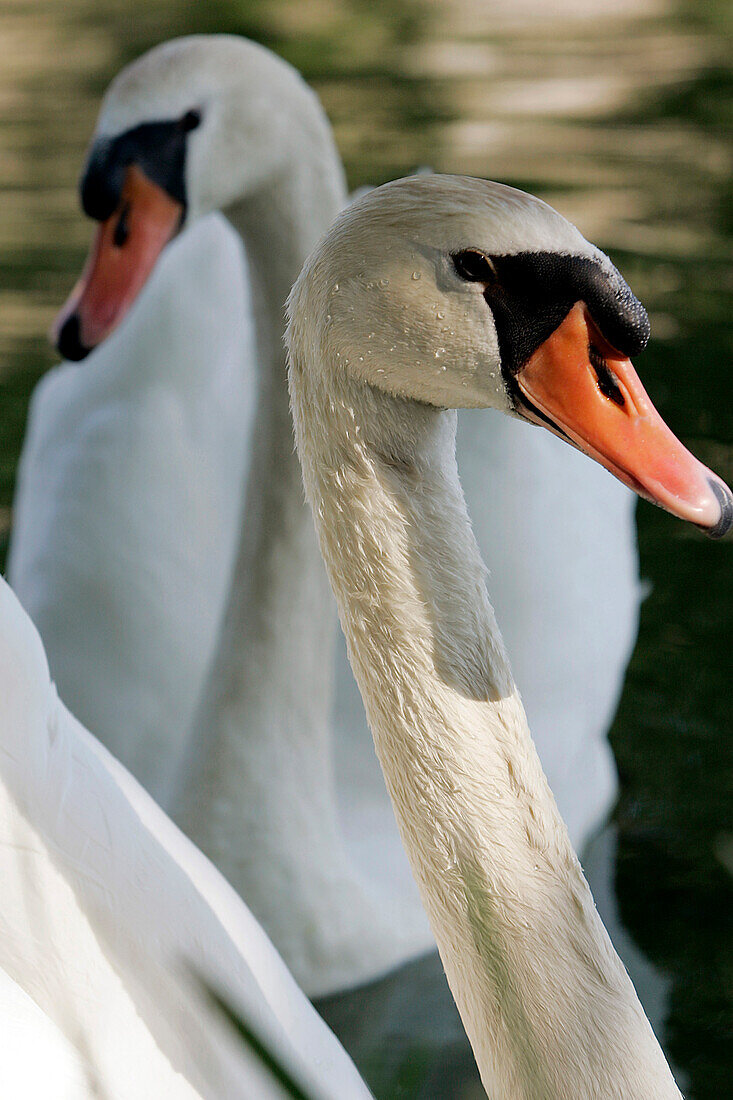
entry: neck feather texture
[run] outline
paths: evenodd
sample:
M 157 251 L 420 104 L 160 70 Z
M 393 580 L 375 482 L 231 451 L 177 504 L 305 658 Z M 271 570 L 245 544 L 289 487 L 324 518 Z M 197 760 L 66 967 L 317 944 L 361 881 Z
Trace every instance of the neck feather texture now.
M 664 1100 L 680 1096 L 630 981 L 607 936 L 543 774 L 511 676 L 485 585 L 485 573 L 466 512 L 455 461 L 455 414 L 397 400 L 347 379 L 337 365 L 308 362 L 315 340 L 303 354 L 299 342 L 292 349 L 291 396 L 305 484 L 356 675 L 403 838 L 486 1089 L 492 1100 L 579 1100 L 638 1097 Z

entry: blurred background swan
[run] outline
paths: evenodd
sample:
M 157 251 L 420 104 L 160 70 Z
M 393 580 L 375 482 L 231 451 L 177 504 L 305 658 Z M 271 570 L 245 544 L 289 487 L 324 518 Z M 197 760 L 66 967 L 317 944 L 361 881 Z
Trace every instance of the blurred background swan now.
M 334 647 L 335 617 L 291 445 L 292 431 L 283 376 L 282 305 L 307 251 L 345 200 L 340 166 L 327 125 L 306 87 L 275 56 L 232 36 L 193 36 L 152 51 L 119 75 L 105 98 L 89 162 L 103 183 L 116 168 L 96 155 L 152 119 L 164 126 L 190 116 L 196 124 L 184 135 L 186 222 L 159 279 L 143 290 L 140 304 L 84 366 L 65 365 L 44 378 L 34 397 L 19 475 L 8 578 L 41 632 L 61 696 L 173 814 L 254 908 L 307 991 L 320 996 L 362 984 L 427 950 L 433 944 L 409 873 L 342 642 L 334 709 L 326 653 Z M 616 705 L 635 632 L 639 592 L 631 496 L 625 489 L 553 438 L 504 418 L 471 415 L 460 426 L 461 465 L 481 550 L 491 568 L 512 660 L 550 785 L 579 852 L 603 823 L 615 795 L 615 773 L 605 733 Z M 94 267 L 58 321 L 59 349 L 81 358 L 92 328 L 91 297 L 103 277 Z M 241 243 L 236 250 L 215 220 L 196 221 L 218 207 L 224 210 Z M 136 255 L 136 198 L 129 192 L 130 256 Z M 242 244 L 248 256 L 252 296 L 243 275 Z M 151 145 L 144 154 L 154 166 L 160 149 Z
M 725 445 L 725 425 L 706 418 L 711 392 L 724 386 L 718 333 L 726 308 L 721 280 L 723 150 L 718 137 L 714 92 L 721 86 L 715 5 L 691 32 L 662 6 L 652 14 L 618 4 L 601 18 L 577 4 L 560 5 L 550 18 L 528 4 L 478 14 L 466 5 L 411 4 L 367 16 L 357 5 L 315 13 L 301 5 L 298 18 L 284 5 L 272 4 L 267 14 L 244 3 L 222 3 L 204 28 L 255 32 L 294 61 L 317 86 L 333 119 L 352 183 L 376 182 L 421 163 L 508 179 L 543 193 L 603 245 L 635 252 L 624 268 L 654 310 L 653 331 L 667 340 L 663 358 L 650 349 L 645 366 L 662 409 L 711 464 Z M 727 890 L 720 735 L 725 728 L 723 675 L 715 650 L 722 643 L 726 586 L 725 547 L 713 558 L 670 527 L 664 516 L 640 509 L 643 573 L 653 576 L 654 594 L 645 606 L 641 637 L 612 739 L 624 776 L 620 814 L 620 901 L 632 929 L 673 972 L 674 1055 L 690 1068 L 699 1095 L 727 1079 L 713 991 L 720 986 L 721 906 Z M 29 385 L 48 359 L 38 337 L 80 263 L 88 232 L 75 211 L 74 182 L 101 88 L 122 60 L 151 42 L 176 32 L 202 29 L 200 19 L 172 2 L 153 14 L 141 6 L 133 25 L 112 4 L 90 22 L 82 5 L 54 11 L 46 36 L 9 11 L 0 28 L 11 46 L 22 39 L 24 49 L 7 49 L 6 93 L 28 123 L 1 131 L 18 179 L 0 218 L 0 234 L 6 265 L 3 320 L 7 367 L 3 392 L 7 502 Z M 670 380 L 669 362 L 700 359 L 695 385 Z M 94 94 L 81 96 L 79 74 L 98 66 Z M 691 679 L 678 673 L 694 644 L 697 673 Z M 641 696 L 645 725 L 624 719 Z M 661 901 L 668 920 L 661 929 L 655 915 Z M 669 540 L 679 540 L 680 553 L 669 556 Z M 366 1014 L 387 995 L 383 986 Z M 50 249 L 49 240 L 72 243 Z M 51 162 L 42 150 L 57 149 Z

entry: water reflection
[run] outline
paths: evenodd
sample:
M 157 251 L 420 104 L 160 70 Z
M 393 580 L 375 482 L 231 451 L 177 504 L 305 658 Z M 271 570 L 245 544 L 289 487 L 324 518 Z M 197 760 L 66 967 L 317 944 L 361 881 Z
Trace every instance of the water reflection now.
M 731 86 L 724 45 L 728 5 L 640 0 L 613 0 L 599 7 L 587 0 L 494 0 L 218 0 L 197 6 L 181 0 L 0 0 L 0 187 L 0 540 L 8 536 L 13 479 L 30 388 L 52 359 L 43 334 L 82 262 L 89 230 L 78 215 L 75 182 L 103 87 L 124 61 L 160 39 L 194 30 L 250 33 L 294 62 L 318 90 L 333 121 L 352 185 L 381 181 L 421 165 L 503 179 L 540 193 L 607 249 L 651 309 L 655 339 L 644 359 L 644 378 L 663 415 L 701 458 L 730 480 L 733 466 L 729 370 L 731 279 L 726 262 L 731 220 L 725 93 Z M 638 509 L 642 563 L 652 589 L 612 739 L 624 784 L 618 814 L 618 887 L 620 912 L 634 938 L 671 977 L 667 1048 L 689 1078 L 689 1097 L 724 1096 L 733 1070 L 725 1029 L 731 957 L 730 762 L 727 745 L 730 635 L 726 615 L 733 603 L 729 547 L 708 545 L 697 533 L 644 505 Z M 397 1077 L 371 1056 L 370 1071 L 385 1095 L 419 1095 Z

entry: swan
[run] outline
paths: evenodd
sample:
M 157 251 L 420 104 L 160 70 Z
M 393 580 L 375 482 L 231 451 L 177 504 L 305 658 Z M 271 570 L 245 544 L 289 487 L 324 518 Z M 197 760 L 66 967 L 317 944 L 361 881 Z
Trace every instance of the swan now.
M 631 983 L 605 932 L 536 754 L 487 593 L 485 573 L 460 487 L 455 454 L 456 408 L 491 407 L 562 434 L 648 498 L 719 537 L 733 525 L 733 493 L 678 442 L 652 407 L 628 359 L 649 338 L 647 316 L 609 260 L 563 218 L 537 199 L 499 184 L 459 177 L 421 176 L 384 185 L 346 210 L 307 260 L 290 298 L 289 379 L 297 447 L 324 560 L 400 830 L 487 1093 L 494 1100 L 583 1100 L 629 1096 L 661 1100 L 680 1095 Z
M 160 260 L 130 222 L 116 312 L 95 321 L 94 276 L 89 270 L 60 319 L 60 349 L 75 358 L 96 345 L 83 369 L 66 364 L 44 379 L 34 397 L 18 483 L 10 561 L 10 581 L 41 630 L 62 697 L 149 788 L 248 901 L 306 991 L 321 996 L 371 980 L 434 946 L 410 873 L 341 638 L 334 670 L 329 661 L 337 624 L 291 446 L 281 344 L 283 303 L 308 249 L 346 201 L 342 173 L 328 125 L 314 96 L 283 61 L 243 40 L 217 36 L 181 39 L 157 48 L 123 71 L 106 94 L 82 192 L 87 212 L 105 220 L 108 242 L 119 222 L 120 209 L 109 217 L 122 163 L 146 170 L 166 194 L 148 219 Z M 483 552 L 493 564 L 499 609 L 546 770 L 579 850 L 604 820 L 615 792 L 615 773 L 606 734 L 636 630 L 639 594 L 631 493 L 553 438 L 485 411 L 468 413 L 459 431 L 460 461 Z M 218 207 L 243 241 L 252 271 L 257 347 L 237 356 L 238 324 L 251 336 L 249 288 L 223 224 L 214 225 L 218 238 L 201 237 Z M 184 154 L 178 178 L 170 172 L 172 134 Z M 544 555 L 530 552 L 538 527 L 544 535 Z M 123 325 L 124 314 L 151 269 L 151 277 Z M 482 474 L 488 460 L 497 473 L 490 484 Z M 236 517 L 244 523 L 237 549 Z
M 116 760 L 66 711 L 52 684 L 40 637 L 8 585 L 0 579 L 0 875 L 4 887 L 0 915 L 0 1008 L 3 1042 L 12 1040 L 11 1058 L 3 1057 L 0 1079 L 8 1086 L 2 1094 L 128 1100 L 151 1096 L 175 1100 L 228 1097 L 282 1098 L 283 1092 L 253 1055 L 240 1051 L 200 993 L 194 974 L 206 980 L 239 1010 L 313 1099 L 370 1096 L 349 1058 L 303 995 L 254 917 L 228 884 Z M 30 1049 L 45 1066 L 28 1066 L 22 1078 L 26 1091 L 10 1087 L 22 1070 L 17 1059 Z M 29 1091 L 46 1070 L 55 1072 L 53 1086 L 41 1092 Z
M 82 184 L 83 205 L 101 223 L 91 263 L 58 322 L 60 351 L 76 360 L 105 337 L 125 339 L 121 322 L 157 259 L 181 227 L 180 246 L 206 216 L 220 209 L 245 243 L 258 365 L 242 435 L 251 424 L 241 485 L 227 485 L 245 521 L 240 540 L 233 539 L 234 576 L 214 651 L 201 672 L 201 700 L 190 730 L 178 731 L 186 757 L 174 784 L 167 771 L 156 789 L 172 791 L 165 801 L 184 830 L 220 867 L 265 927 L 299 982 L 311 994 L 327 993 L 367 980 L 434 946 L 429 926 L 406 866 L 389 896 L 362 877 L 347 849 L 337 811 L 332 772 L 331 656 L 337 629 L 336 611 L 303 497 L 299 465 L 293 451 L 283 343 L 285 299 L 307 253 L 345 203 L 343 172 L 329 125 L 316 97 L 292 68 L 256 44 L 228 36 L 195 36 L 160 45 L 120 73 L 105 96 Z M 114 694 L 96 674 L 94 651 L 105 652 L 113 669 L 116 638 L 105 639 L 108 621 L 94 627 L 91 645 L 64 634 L 62 626 L 77 587 L 112 589 L 116 605 L 139 596 L 129 578 L 139 548 L 163 550 L 136 525 L 123 530 L 135 510 L 134 494 L 148 473 L 153 480 L 147 501 L 168 490 L 163 476 L 144 459 L 162 444 L 141 447 L 144 470 L 128 451 L 145 415 L 148 432 L 157 431 L 145 395 L 132 430 L 121 423 L 115 378 L 78 421 L 72 388 L 82 388 L 85 367 L 66 366 L 48 384 L 47 425 L 55 419 L 53 385 L 68 389 L 69 418 L 55 435 L 68 449 L 66 462 L 53 460 L 54 440 L 45 449 L 33 427 L 21 467 L 10 579 L 43 633 L 46 618 L 59 625 L 48 638 L 70 653 L 52 671 L 75 665 L 75 685 L 94 696 L 94 708 L 114 708 Z M 119 579 L 103 558 L 108 536 L 100 536 L 88 557 L 78 510 L 87 507 L 78 472 L 93 478 L 100 451 L 111 448 L 120 459 L 95 497 L 94 531 L 104 532 L 110 479 L 134 473 L 124 521 L 113 523 Z M 189 568 L 184 610 L 171 619 L 161 594 L 152 594 L 167 622 L 151 636 L 154 644 L 196 630 L 197 598 L 209 599 L 198 578 L 212 567 L 203 553 Z M 129 316 L 138 333 L 154 329 L 157 306 L 144 307 Z M 146 722 L 147 754 L 164 753 L 174 734 L 159 739 L 151 721 Z M 124 684 L 134 692 L 134 675 L 150 649 L 143 639 Z M 34 487 L 57 465 L 62 476 L 37 496 Z M 49 522 L 30 522 L 41 501 L 51 505 Z M 141 638 L 150 614 L 143 608 L 133 640 Z M 165 561 L 155 558 L 142 568 L 164 575 Z M 33 567 L 34 554 L 49 561 L 45 576 Z M 227 541 L 230 533 L 214 526 L 209 539 Z M 166 369 L 166 385 L 175 386 L 176 362 Z M 208 416 L 210 423 L 231 414 L 221 407 Z M 158 666 L 178 650 L 151 655 Z M 107 435 L 86 427 L 101 419 Z M 58 542 L 70 548 L 63 558 L 53 551 Z M 175 267 L 161 274 L 175 287 Z M 233 432 L 242 405 L 232 405 Z M 167 693 L 163 689 L 155 711 L 159 716 Z M 181 463 L 183 478 L 197 460 Z M 153 377 L 142 392 L 160 389 Z M 128 764 L 137 753 L 132 734 Z M 185 484 L 174 497 L 186 502 Z M 185 414 L 185 392 L 176 399 Z M 138 401 L 129 382 L 130 406 Z

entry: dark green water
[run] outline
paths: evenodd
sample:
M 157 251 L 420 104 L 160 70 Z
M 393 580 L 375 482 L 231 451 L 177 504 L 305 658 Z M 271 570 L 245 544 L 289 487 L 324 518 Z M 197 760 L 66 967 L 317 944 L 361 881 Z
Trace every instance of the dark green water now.
M 559 0 L 551 7 L 540 0 L 214 0 L 197 4 L 176 0 L 0 0 L 0 554 L 8 541 L 13 482 L 31 387 L 53 360 L 43 334 L 82 264 L 89 233 L 77 211 L 75 183 L 102 89 L 121 64 L 157 41 L 183 32 L 223 30 L 251 35 L 295 63 L 318 90 L 331 116 L 352 186 L 404 174 L 419 165 L 498 178 L 539 193 L 561 209 L 612 256 L 652 314 L 653 341 L 638 364 L 648 389 L 668 422 L 701 459 L 733 481 L 733 418 L 730 236 L 733 223 L 731 192 L 731 7 L 721 2 Z M 617 883 L 621 914 L 633 938 L 672 979 L 665 1048 L 685 1074 L 689 1098 L 714 1100 L 730 1095 L 733 1078 L 733 836 L 730 732 L 733 583 L 731 544 L 717 544 L 643 503 L 637 510 L 643 573 L 652 585 L 612 738 L 622 778 Z M 400 1083 L 378 1096 L 418 1094 L 404 1065 Z

